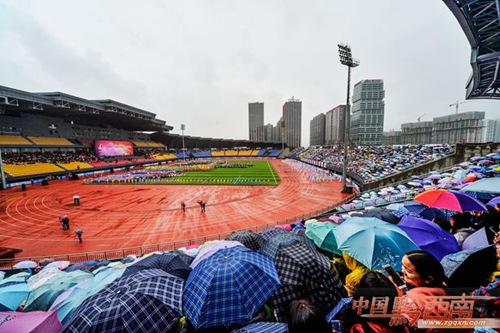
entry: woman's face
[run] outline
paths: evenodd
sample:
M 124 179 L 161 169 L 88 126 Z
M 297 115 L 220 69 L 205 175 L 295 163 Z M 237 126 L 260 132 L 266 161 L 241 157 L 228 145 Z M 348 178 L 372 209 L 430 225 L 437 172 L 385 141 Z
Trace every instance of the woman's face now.
M 411 285 L 416 287 L 425 286 L 427 283 L 423 280 L 418 272 L 417 272 L 415 267 L 411 262 L 406 255 L 405 255 L 402 260 L 402 271 L 404 279 L 406 283 L 406 284 Z

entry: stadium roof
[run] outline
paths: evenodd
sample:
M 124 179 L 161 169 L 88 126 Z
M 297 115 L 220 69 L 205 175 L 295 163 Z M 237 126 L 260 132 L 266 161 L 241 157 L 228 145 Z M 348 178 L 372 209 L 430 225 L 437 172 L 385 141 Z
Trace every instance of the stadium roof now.
M 45 115 L 61 117 L 69 121 L 73 121 L 77 123 L 92 125 L 101 124 L 110 125 L 116 128 L 132 131 L 168 131 L 173 129 L 171 125 L 166 125 L 165 121 L 156 118 L 156 114 L 112 100 L 89 100 L 59 92 L 32 93 L 1 86 L 0 87 L 0 112 L 4 113 L 27 112 L 35 113 Z
M 500 76 L 498 75 L 500 70 L 500 25 L 499 21 L 500 13 L 500 0 L 443 0 L 448 7 L 457 19 L 464 32 L 471 46 L 471 59 L 472 73 L 467 83 L 466 90 L 466 99 L 480 99 L 485 98 L 500 99 Z

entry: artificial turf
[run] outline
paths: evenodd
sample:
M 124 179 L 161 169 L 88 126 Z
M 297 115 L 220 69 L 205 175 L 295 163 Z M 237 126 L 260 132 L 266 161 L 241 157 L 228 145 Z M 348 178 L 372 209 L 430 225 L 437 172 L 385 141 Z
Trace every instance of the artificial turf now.
M 165 183 L 193 185 L 251 185 L 257 185 L 275 186 L 279 184 L 280 179 L 272 164 L 267 161 L 228 161 L 227 163 L 230 165 L 238 164 L 251 165 L 247 167 L 240 167 L 218 168 L 208 171 L 186 171 L 182 176 L 178 176 L 167 179 Z

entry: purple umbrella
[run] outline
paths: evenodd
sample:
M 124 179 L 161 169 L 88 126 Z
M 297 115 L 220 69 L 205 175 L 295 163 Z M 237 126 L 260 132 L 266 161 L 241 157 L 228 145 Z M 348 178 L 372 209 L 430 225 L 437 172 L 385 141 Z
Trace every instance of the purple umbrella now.
M 61 332 L 62 326 L 58 319 L 56 310 L 47 312 L 41 311 L 33 311 L 29 312 L 0 312 L 0 332 L 25 332 L 42 333 L 40 332 L 49 333 L 56 333 Z
M 221 241 L 215 241 L 206 245 L 204 245 L 197 255 L 196 257 L 190 265 L 190 266 L 193 270 L 202 260 L 206 259 L 214 254 L 218 251 L 222 249 L 238 246 L 243 246 L 243 244 L 239 242 L 235 241 L 228 241 L 225 240 Z
M 485 227 L 483 227 L 478 230 L 469 236 L 465 239 L 462 245 L 462 249 L 465 250 L 472 249 L 478 247 L 485 247 L 489 245 Z
M 422 249 L 430 253 L 436 257 L 436 259 L 441 260 L 445 255 L 458 252 L 460 248 L 454 236 L 440 227 L 440 226 L 433 222 L 412 216 L 406 215 L 397 226 L 405 231 L 412 240 Z
M 494 207 L 496 204 L 500 204 L 500 196 L 498 197 L 496 197 L 487 202 L 487 205 Z

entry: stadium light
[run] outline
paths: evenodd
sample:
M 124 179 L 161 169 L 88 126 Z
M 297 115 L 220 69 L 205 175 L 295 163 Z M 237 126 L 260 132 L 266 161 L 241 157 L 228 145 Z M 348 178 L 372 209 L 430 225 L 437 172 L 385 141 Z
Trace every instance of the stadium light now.
M 347 176 L 348 154 L 348 144 L 350 136 L 350 80 L 351 68 L 359 66 L 359 60 L 352 58 L 352 54 L 350 46 L 345 44 L 338 44 L 338 47 L 340 59 L 340 63 L 348 67 L 347 88 L 347 92 L 346 109 L 344 119 L 344 153 L 342 173 L 342 193 L 348 193 L 346 180 Z
M 2 189 L 6 189 L 6 183 L 4 171 L 3 166 L 2 156 L 2 152 L 0 148 L 0 173 Z
M 185 124 L 181 124 L 182 138 L 182 145 L 183 157 L 183 161 L 186 162 L 186 157 L 184 141 L 184 136 Z

